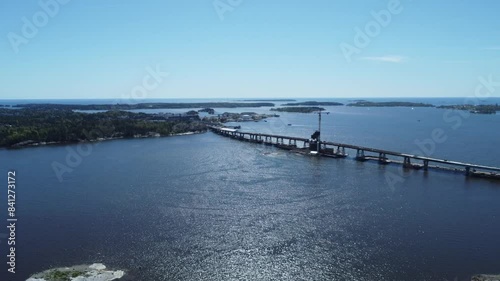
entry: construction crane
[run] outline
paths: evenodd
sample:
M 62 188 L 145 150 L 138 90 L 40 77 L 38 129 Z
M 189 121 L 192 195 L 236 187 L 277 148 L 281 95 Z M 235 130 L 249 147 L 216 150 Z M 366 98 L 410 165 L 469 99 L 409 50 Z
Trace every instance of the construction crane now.
M 320 153 L 320 145 L 321 139 L 320 141 L 321 135 L 321 128 L 322 114 L 330 115 L 329 114 L 331 113 L 329 112 L 318 111 L 313 113 L 318 114 L 318 130 L 311 135 L 311 139 L 316 140 L 317 145 L 317 149 L 316 152 L 319 153 Z

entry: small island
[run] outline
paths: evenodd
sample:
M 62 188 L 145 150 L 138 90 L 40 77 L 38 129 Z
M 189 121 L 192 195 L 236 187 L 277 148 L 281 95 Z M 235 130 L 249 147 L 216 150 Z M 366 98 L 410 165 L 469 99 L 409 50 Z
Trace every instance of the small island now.
M 344 105 L 343 103 L 335 102 L 327 102 L 309 101 L 305 101 L 307 102 L 289 103 L 283 104 L 283 106 L 340 106 Z
M 252 121 L 257 122 L 270 117 L 280 117 L 274 114 L 258 114 L 254 112 L 247 112 L 235 113 L 225 112 L 222 114 L 220 114 L 212 116 L 207 116 L 202 119 L 202 121 L 212 123 L 216 123 L 239 122 L 245 122 Z
M 279 108 L 271 108 L 271 111 L 285 112 L 296 113 L 310 113 L 318 111 L 323 111 L 326 109 L 319 107 L 283 107 Z
M 467 104 L 463 105 L 447 105 L 436 107 L 442 109 L 464 110 L 465 110 L 475 114 L 496 114 L 497 111 L 500 111 L 500 107 L 498 104 L 492 105 L 494 104 L 486 105 L 476 105 Z
M 119 270 L 114 271 L 112 270 L 107 270 L 106 266 L 100 263 L 96 263 L 91 265 L 81 265 L 69 267 L 57 268 L 52 269 L 39 273 L 35 274 L 25 281 L 110 281 L 120 279 L 125 275 L 125 271 Z
M 435 107 L 434 105 L 425 103 L 405 102 L 378 102 L 362 101 L 358 101 L 353 103 L 347 104 L 347 106 L 356 107 Z
M 211 115 L 215 114 L 215 110 L 211 108 L 206 108 L 198 110 L 198 112 L 205 112 Z
M 482 274 L 478 275 L 474 275 L 471 279 L 471 281 L 496 281 L 500 280 L 500 275 L 495 275 Z

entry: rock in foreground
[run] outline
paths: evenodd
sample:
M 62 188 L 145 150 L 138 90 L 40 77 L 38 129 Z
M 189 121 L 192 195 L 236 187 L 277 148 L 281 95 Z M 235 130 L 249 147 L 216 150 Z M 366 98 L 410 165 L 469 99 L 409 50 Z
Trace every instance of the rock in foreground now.
M 500 275 L 476 275 L 472 277 L 471 281 L 500 281 Z
M 116 271 L 106 270 L 106 266 L 99 263 L 89 265 L 82 265 L 70 267 L 62 268 L 57 268 L 48 270 L 34 275 L 26 281 L 109 281 L 119 279 L 124 276 L 125 272 L 120 270 Z

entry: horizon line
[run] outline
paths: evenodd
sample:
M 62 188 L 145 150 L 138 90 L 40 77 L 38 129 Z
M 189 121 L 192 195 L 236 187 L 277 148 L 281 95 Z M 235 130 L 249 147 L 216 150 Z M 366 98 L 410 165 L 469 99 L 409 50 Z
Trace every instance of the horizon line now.
M 240 100 L 244 99 L 247 100 L 264 100 L 303 99 L 362 99 L 360 98 L 367 99 L 390 98 L 424 98 L 428 99 L 447 98 L 471 98 L 467 96 L 448 96 L 428 97 L 424 96 L 402 97 L 390 97 L 386 96 L 374 97 L 364 97 L 360 96 L 358 97 L 291 97 L 283 98 L 285 97 L 267 98 L 244 98 L 246 97 L 238 98 L 220 98 L 216 97 L 212 98 L 156 98 L 132 99 L 137 101 L 154 100 L 158 100 L 163 99 L 167 100 L 172 99 L 182 100 L 197 99 L 217 99 Z M 129 99 L 105 98 L 0 98 L 0 100 L 118 100 L 131 100 Z M 500 98 L 500 96 L 496 97 L 486 97 L 481 99 Z

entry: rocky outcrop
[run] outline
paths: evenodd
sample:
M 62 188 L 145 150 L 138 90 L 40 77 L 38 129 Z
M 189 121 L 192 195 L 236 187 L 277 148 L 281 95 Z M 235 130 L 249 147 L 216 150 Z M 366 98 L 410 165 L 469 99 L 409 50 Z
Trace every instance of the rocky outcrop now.
M 59 268 L 52 269 L 39 273 L 35 274 L 26 281 L 109 281 L 119 279 L 123 277 L 126 272 L 119 270 L 114 271 L 110 270 L 106 270 L 106 266 L 100 263 L 96 263 L 91 265 L 80 265 L 71 267 Z
M 480 274 L 482 275 L 476 275 L 472 277 L 471 281 L 500 281 L 500 275 L 486 275 Z

